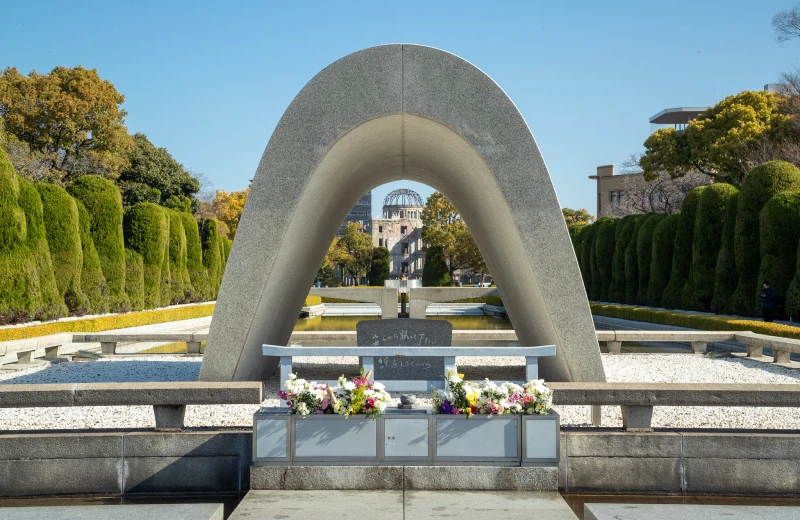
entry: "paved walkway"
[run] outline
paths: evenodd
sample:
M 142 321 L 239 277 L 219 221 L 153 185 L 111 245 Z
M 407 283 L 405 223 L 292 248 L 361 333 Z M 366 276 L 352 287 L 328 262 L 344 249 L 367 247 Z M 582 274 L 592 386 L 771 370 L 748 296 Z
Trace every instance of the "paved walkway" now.
M 229 518 L 229 520 L 256 520 L 267 519 L 308 520 L 334 518 L 368 518 L 372 520 L 416 520 L 446 518 L 457 518 L 461 520 L 527 520 L 533 518 L 552 520 L 577 520 L 576 516 L 557 492 L 477 491 L 250 491 Z

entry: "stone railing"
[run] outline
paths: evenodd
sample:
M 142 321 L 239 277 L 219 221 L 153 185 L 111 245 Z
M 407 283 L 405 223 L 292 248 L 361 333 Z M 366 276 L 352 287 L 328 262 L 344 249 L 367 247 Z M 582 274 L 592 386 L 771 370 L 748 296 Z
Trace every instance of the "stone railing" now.
M 736 384 L 674 383 L 572 383 L 552 382 L 547 385 L 554 391 L 553 400 L 556 405 L 585 405 L 600 406 L 605 405 L 622 406 L 623 428 L 627 430 L 648 430 L 652 428 L 652 415 L 654 406 L 713 406 L 778 407 L 800 407 L 800 385 L 788 384 L 756 384 L 752 385 Z M 598 420 L 594 425 L 600 425 Z
M 31 363 L 38 353 L 43 353 L 45 359 L 52 358 L 56 358 L 60 355 L 62 346 L 70 341 L 71 335 L 64 333 L 43 337 L 24 340 L 16 340 L 4 342 L 0 342 L 0 365 L 5 356 L 15 354 L 18 363 L 25 364 Z
M 131 333 L 119 334 L 111 333 L 81 334 L 72 336 L 72 342 L 77 343 L 100 343 L 102 354 L 116 354 L 118 344 L 123 343 L 128 344 L 132 343 L 155 342 L 174 342 L 178 343 L 185 342 L 187 345 L 187 353 L 192 354 L 200 354 L 200 344 L 208 339 L 208 332 L 197 333 L 187 332 L 185 333 Z
M 385 359 L 423 357 L 443 358 L 443 377 L 437 380 L 415 379 L 408 380 L 375 378 L 383 383 L 388 391 L 429 391 L 433 388 L 444 389 L 444 382 L 450 373 L 458 373 L 456 356 L 502 357 L 524 357 L 526 364 L 526 381 L 538 379 L 538 357 L 554 356 L 557 348 L 553 345 L 529 347 L 491 347 L 469 346 L 379 346 L 315 347 L 290 347 L 262 345 L 262 355 L 280 358 L 280 381 L 286 381 L 292 372 L 293 357 L 359 356 L 364 373 L 375 373 L 376 360 Z M 322 383 L 336 384 L 332 381 L 318 381 Z
M 154 409 L 156 430 L 175 430 L 184 428 L 185 405 L 247 404 L 260 404 L 263 400 L 263 382 L 192 382 L 105 383 L 49 384 L 8 384 L 0 385 L 0 408 L 51 407 L 95 406 L 122 406 L 151 405 Z

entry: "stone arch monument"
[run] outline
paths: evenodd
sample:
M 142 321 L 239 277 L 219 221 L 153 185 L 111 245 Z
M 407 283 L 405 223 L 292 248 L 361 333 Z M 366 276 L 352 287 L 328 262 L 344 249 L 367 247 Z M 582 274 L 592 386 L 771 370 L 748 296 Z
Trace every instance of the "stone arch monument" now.
M 265 343 L 285 346 L 321 261 L 338 227 L 363 193 L 386 182 L 404 179 L 422 182 L 442 192 L 454 203 L 471 230 L 493 276 L 522 345 L 556 344 L 558 356 L 541 359 L 540 373 L 547 379 L 558 381 L 605 381 L 604 373 L 589 306 L 574 252 L 547 168 L 527 124 L 511 100 L 493 80 L 472 64 L 447 52 L 419 45 L 395 44 L 362 49 L 335 62 L 317 74 L 292 101 L 274 131 L 258 166 L 223 279 L 199 377 L 204 380 L 258 380 L 275 370 L 277 360 L 262 357 L 260 346 Z

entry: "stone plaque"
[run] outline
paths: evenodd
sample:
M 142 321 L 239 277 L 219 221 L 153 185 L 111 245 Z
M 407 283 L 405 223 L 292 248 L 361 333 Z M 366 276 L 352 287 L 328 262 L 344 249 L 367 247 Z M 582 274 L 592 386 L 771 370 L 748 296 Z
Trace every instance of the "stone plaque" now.
M 360 321 L 357 325 L 357 346 L 452 346 L 452 324 L 443 320 L 409 319 L 397 319 Z M 374 358 L 375 372 L 373 378 L 380 380 L 441 380 L 444 374 L 444 358 L 438 357 L 383 356 Z

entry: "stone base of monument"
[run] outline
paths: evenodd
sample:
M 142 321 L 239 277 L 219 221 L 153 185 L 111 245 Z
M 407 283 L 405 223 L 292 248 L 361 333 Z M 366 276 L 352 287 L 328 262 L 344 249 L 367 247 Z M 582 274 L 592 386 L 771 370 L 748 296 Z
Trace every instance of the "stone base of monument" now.
M 224 509 L 223 504 L 204 503 L 188 504 L 136 504 L 114 505 L 74 505 L 15 507 L 2 507 L 0 515 L 4 520 L 138 520 L 144 518 L 150 518 L 180 520 L 224 520 Z
M 257 466 L 250 469 L 250 490 L 437 490 L 460 491 L 479 490 L 502 491 L 556 491 L 558 487 L 558 468 L 554 466 L 526 467 L 480 466 L 411 466 L 305 465 L 286 466 Z
M 558 464 L 559 458 L 559 416 L 554 413 L 546 415 L 456 415 L 433 414 L 430 409 L 416 409 L 410 410 L 388 409 L 381 417 L 374 419 L 361 415 L 347 417 L 331 414 L 301 416 L 288 414 L 285 408 L 262 408 L 254 417 L 254 440 L 253 461 L 255 466 L 328 465 L 333 464 L 419 466 L 477 465 L 496 466 L 537 466 Z

